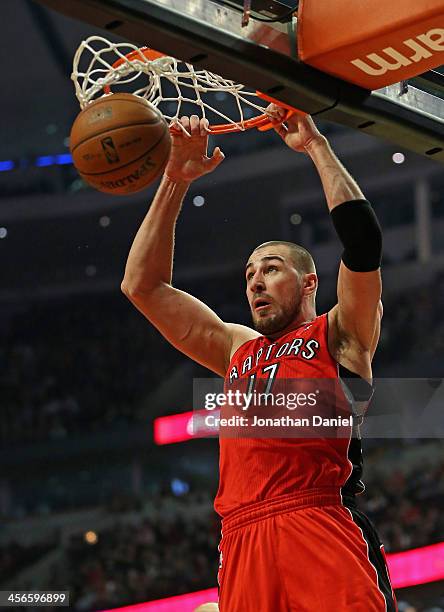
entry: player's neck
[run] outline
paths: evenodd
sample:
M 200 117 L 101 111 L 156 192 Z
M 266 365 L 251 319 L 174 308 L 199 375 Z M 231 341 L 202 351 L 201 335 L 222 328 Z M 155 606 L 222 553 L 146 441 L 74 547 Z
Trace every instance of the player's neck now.
M 314 307 L 310 305 L 306 308 L 302 308 L 299 313 L 297 317 L 285 328 L 274 334 L 267 335 L 267 337 L 274 340 L 287 334 L 312 321 L 316 318 L 316 311 Z

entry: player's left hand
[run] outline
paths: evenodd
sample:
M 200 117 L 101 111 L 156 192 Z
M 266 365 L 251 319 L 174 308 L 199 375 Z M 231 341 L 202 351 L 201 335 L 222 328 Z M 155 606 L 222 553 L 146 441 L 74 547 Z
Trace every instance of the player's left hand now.
M 319 131 L 310 115 L 299 113 L 295 113 L 285 120 L 287 110 L 274 104 L 270 104 L 266 111 L 269 116 L 274 129 L 288 146 L 292 149 L 306 154 L 312 145 L 318 143 L 327 143 L 326 139 Z

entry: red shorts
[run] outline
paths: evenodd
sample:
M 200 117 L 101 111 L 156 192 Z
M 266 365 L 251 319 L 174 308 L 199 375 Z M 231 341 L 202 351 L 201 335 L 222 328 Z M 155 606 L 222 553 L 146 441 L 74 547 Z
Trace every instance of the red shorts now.
M 218 577 L 220 589 L 219 606 L 221 612 L 395 612 L 397 608 L 390 582 L 382 546 L 374 529 L 367 517 L 355 509 L 352 501 L 347 508 L 342 504 L 338 489 L 317 489 L 303 492 L 294 496 L 287 496 L 271 501 L 257 503 L 234 513 L 222 522 L 221 561 Z

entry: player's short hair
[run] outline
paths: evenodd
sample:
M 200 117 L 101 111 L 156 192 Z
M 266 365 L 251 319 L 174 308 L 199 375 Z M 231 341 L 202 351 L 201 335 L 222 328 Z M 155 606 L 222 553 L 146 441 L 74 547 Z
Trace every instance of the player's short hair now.
M 255 248 L 253 252 L 266 247 L 279 245 L 283 245 L 288 247 L 295 267 L 298 271 L 304 274 L 312 273 L 316 273 L 316 267 L 312 255 L 303 247 L 295 243 L 281 240 L 275 240 L 273 241 L 269 241 L 262 244 Z

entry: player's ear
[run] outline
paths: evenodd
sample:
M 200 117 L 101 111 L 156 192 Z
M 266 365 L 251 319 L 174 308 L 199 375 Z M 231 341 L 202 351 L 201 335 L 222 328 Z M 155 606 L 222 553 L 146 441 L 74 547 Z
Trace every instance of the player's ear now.
M 316 273 L 309 273 L 304 275 L 303 286 L 303 290 L 305 295 L 312 295 L 316 292 L 318 285 L 318 279 Z

